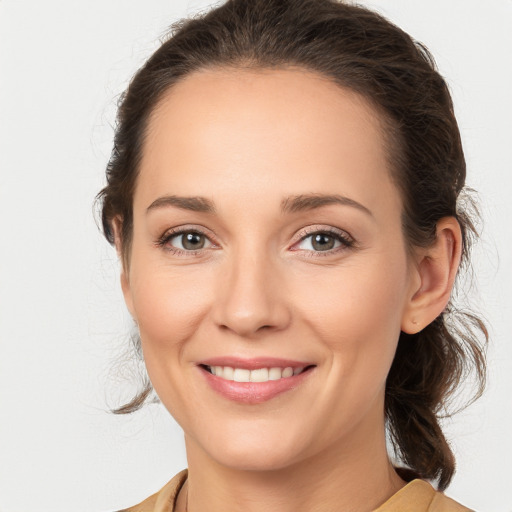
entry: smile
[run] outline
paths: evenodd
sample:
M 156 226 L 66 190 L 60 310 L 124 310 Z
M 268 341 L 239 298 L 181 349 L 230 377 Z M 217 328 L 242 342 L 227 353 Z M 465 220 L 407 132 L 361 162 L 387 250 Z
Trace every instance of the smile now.
M 302 383 L 310 377 L 317 365 L 303 362 L 272 358 L 243 359 L 230 357 L 222 357 L 203 361 L 197 366 L 210 389 L 224 398 L 242 404 L 259 404 L 272 399 L 277 396 L 301 387 Z
M 235 368 L 228 366 L 206 366 L 206 369 L 215 376 L 225 380 L 239 382 L 260 382 L 275 381 L 284 378 L 289 378 L 303 372 L 305 368 L 303 367 L 287 367 L 283 368 L 279 367 L 260 368 L 251 370 L 243 368 Z

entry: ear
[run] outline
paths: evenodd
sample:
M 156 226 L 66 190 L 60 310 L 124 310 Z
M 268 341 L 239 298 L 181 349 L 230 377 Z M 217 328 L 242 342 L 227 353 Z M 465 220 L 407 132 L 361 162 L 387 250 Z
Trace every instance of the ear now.
M 429 324 L 442 313 L 449 301 L 451 293 L 461 258 L 462 240 L 460 225 L 454 217 L 446 217 L 437 222 L 436 238 L 433 244 L 427 248 L 418 248 L 416 265 L 411 280 L 410 296 L 407 302 L 402 320 L 401 330 L 406 333 L 411 334 L 417 333 Z
M 121 266 L 120 282 L 126 305 L 132 316 L 135 319 L 132 297 L 129 276 L 128 262 L 123 252 L 122 229 L 123 220 L 120 216 L 116 216 L 112 221 L 112 227 L 114 235 L 114 242 L 116 250 Z

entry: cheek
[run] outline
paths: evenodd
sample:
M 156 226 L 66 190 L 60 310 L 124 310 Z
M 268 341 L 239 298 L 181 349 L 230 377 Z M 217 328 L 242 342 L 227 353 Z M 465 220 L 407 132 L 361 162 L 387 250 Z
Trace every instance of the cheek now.
M 399 335 L 406 291 L 406 260 L 395 256 L 395 262 L 385 265 L 386 258 L 375 258 L 373 262 L 362 260 L 356 264 L 337 269 L 320 279 L 316 276 L 305 289 L 312 290 L 307 294 L 296 289 L 297 303 L 308 304 L 301 311 L 300 315 L 308 324 L 310 329 L 317 333 L 333 358 L 332 364 L 343 374 L 358 375 L 355 381 L 374 379 L 382 383 L 385 379 L 394 356 Z
M 195 270 L 176 272 L 169 268 L 164 266 L 160 268 L 147 266 L 153 270 L 140 273 L 136 267 L 133 273 L 135 279 L 132 285 L 132 296 L 134 312 L 139 327 L 146 364 L 152 380 L 158 378 L 154 373 L 158 371 L 165 372 L 167 367 L 180 362 L 183 346 L 195 333 L 199 324 L 210 304 L 212 294 L 209 289 L 208 280 Z
M 167 409 L 179 424 L 185 426 L 189 423 L 188 413 L 191 390 L 183 385 L 188 370 L 192 370 L 187 349 L 190 339 L 197 333 L 198 327 L 209 306 L 211 294 L 201 276 L 184 272 L 177 273 L 168 268 L 142 273 L 143 277 L 133 282 L 133 303 L 140 334 L 145 365 L 153 387 Z
M 302 300 L 297 301 L 307 306 L 302 313 L 308 316 L 306 311 L 314 312 L 313 318 L 319 318 L 319 328 L 324 325 L 326 330 L 363 330 L 368 329 L 378 331 L 377 327 L 400 326 L 400 320 L 404 303 L 407 282 L 405 258 L 399 258 L 395 256 L 395 261 L 390 264 L 386 263 L 387 259 L 383 256 L 379 258 L 362 258 L 355 263 L 321 272 L 312 273 L 304 276 L 295 286 L 295 295 L 302 295 Z
M 361 424 L 362 419 L 366 417 L 378 418 L 382 417 L 385 384 L 394 356 L 400 332 L 401 314 L 406 283 L 405 267 L 399 261 L 382 272 L 382 265 L 352 265 L 332 273 L 328 278 L 314 281 L 315 287 L 309 287 L 309 307 L 301 310 L 300 317 L 308 323 L 304 328 L 324 346 L 326 376 L 322 394 L 317 396 L 315 407 L 319 410 L 330 410 L 333 420 L 325 424 L 324 431 L 326 438 L 337 438 L 341 431 L 345 432 Z M 303 294 L 298 297 L 298 303 L 306 304 L 307 296 Z

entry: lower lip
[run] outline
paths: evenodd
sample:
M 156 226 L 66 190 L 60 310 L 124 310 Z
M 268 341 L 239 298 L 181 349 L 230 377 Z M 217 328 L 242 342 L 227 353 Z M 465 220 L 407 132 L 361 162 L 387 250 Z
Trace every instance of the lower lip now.
M 199 369 L 212 389 L 224 397 L 230 400 L 246 404 L 257 404 L 265 402 L 281 394 L 294 389 L 301 385 L 308 377 L 311 373 L 314 367 L 310 367 L 301 373 L 293 376 L 264 382 L 239 382 L 223 379 L 212 374 L 204 368 L 199 366 Z

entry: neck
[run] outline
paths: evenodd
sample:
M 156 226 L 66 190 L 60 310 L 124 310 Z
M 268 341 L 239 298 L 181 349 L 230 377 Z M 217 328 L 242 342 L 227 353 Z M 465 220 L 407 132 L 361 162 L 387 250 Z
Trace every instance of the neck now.
M 320 453 L 284 468 L 261 471 L 239 469 L 220 465 L 210 457 L 192 440 L 186 437 L 189 477 L 184 491 L 188 502 L 187 512 L 207 511 L 214 512 L 229 510 L 233 512 L 260 512 L 270 510 L 274 512 L 324 512 L 338 510 L 349 512 L 367 512 L 375 509 L 406 484 L 393 469 L 387 454 L 384 434 L 368 436 L 364 428 L 359 428 L 351 438 L 350 443 L 344 442 Z M 185 511 L 185 499 L 181 495 L 176 512 Z

